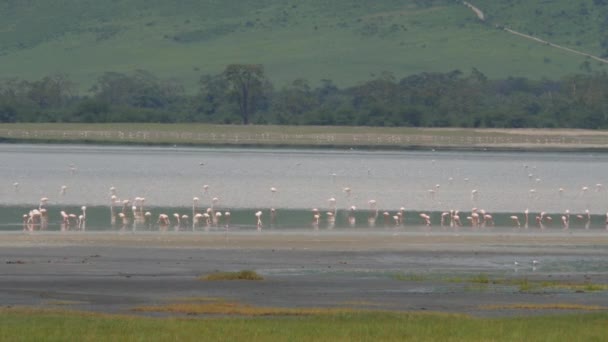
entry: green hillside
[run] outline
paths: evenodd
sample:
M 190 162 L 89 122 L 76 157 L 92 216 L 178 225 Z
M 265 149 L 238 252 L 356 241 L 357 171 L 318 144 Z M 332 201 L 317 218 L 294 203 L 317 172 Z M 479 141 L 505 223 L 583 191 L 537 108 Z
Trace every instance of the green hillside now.
M 349 86 L 389 70 L 399 77 L 423 71 L 470 70 L 473 66 L 492 78 L 515 76 L 556 79 L 567 74 L 581 72 L 585 58 L 509 34 L 495 27 L 502 25 L 589 53 L 600 55 L 608 53 L 608 39 L 605 31 L 608 15 L 608 0 L 481 0 L 472 2 L 488 15 L 485 23 L 459 1 L 432 0 L 332 0 L 283 1 L 275 0 L 240 1 L 234 0 L 183 0 L 172 2 L 161 0 L 2 0 L 0 4 L 0 78 L 14 77 L 36 79 L 55 73 L 67 73 L 83 89 L 88 89 L 104 71 L 126 72 L 138 69 L 148 70 L 163 78 L 174 78 L 193 90 L 201 74 L 219 72 L 229 63 L 263 63 L 270 79 L 277 84 L 285 84 L 297 78 L 304 77 L 315 83 L 322 79 L 333 79 L 338 85 Z M 608 69 L 597 62 L 592 62 L 584 71 Z

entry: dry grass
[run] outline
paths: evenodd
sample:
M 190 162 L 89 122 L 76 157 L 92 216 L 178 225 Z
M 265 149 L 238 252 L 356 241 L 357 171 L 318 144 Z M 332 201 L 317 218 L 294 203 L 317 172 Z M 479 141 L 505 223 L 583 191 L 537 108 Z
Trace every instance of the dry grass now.
M 265 279 L 260 275 L 254 271 L 250 270 L 243 270 L 236 272 L 217 272 L 202 276 L 197 279 L 207 281 L 214 281 L 235 280 L 246 280 L 259 281 Z
M 44 302 L 45 305 L 54 306 L 64 306 L 79 305 L 88 304 L 90 303 L 86 301 L 66 300 L 52 300 Z
M 157 312 L 177 314 L 198 315 L 227 315 L 250 316 L 299 316 L 322 315 L 329 315 L 360 312 L 366 311 L 343 308 L 291 308 L 269 307 L 260 307 L 226 301 L 214 301 L 216 302 L 173 303 L 164 305 L 144 306 L 134 308 L 133 311 L 138 312 Z
M 594 311 L 604 310 L 608 309 L 607 307 L 598 306 L 594 305 L 572 304 L 568 303 L 546 303 L 542 304 L 532 303 L 516 303 L 512 304 L 485 305 L 478 307 L 483 310 L 503 310 L 507 309 L 509 310 L 513 309 L 520 310 L 571 310 Z
M 18 123 L 16 124 L 0 124 L 0 137 L 14 141 L 41 142 L 84 142 L 120 144 L 159 144 L 263 146 L 348 147 L 379 147 L 402 148 L 425 147 L 452 148 L 546 149 L 563 149 L 608 148 L 608 132 L 595 130 L 501 129 L 426 128 L 395 127 L 397 128 L 324 126 L 221 125 L 199 124 L 82 124 L 48 123 L 42 124 Z

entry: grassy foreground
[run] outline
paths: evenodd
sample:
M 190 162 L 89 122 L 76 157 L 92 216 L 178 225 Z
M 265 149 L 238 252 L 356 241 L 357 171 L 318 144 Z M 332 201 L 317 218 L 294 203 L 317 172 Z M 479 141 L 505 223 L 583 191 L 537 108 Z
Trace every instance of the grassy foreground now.
M 464 340 L 521 341 L 560 341 L 605 340 L 608 336 L 608 314 L 603 313 L 516 318 L 486 319 L 457 315 L 429 313 L 420 314 L 404 313 L 362 312 L 277 318 L 242 318 L 181 319 L 175 318 L 161 319 L 126 316 L 19 309 L 2 309 L 0 313 L 0 320 L 3 324 L 0 330 L 0 341 L 59 341 L 74 340 L 83 341 L 106 340 L 119 341 L 130 340 L 153 341 L 182 340 L 227 340 L 250 341 L 288 340 L 341 341 L 349 340 L 418 341 L 457 341 Z
M 525 149 L 554 150 L 608 149 L 608 132 L 595 130 L 505 129 L 424 128 L 400 127 L 352 127 L 330 126 L 257 126 L 194 124 L 140 124 L 134 123 L 112 124 L 71 124 L 59 123 L 29 124 L 0 124 L 0 141 L 25 142 L 41 142 L 127 144 L 214 146 L 260 146 L 283 147 L 342 147 L 387 148 L 434 148 L 527 150 Z

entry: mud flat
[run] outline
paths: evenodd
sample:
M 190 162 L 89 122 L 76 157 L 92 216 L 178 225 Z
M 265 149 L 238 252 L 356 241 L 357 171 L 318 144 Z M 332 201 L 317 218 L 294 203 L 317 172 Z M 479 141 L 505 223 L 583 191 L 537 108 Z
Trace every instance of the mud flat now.
M 608 253 L 608 233 L 576 234 L 462 233 L 400 233 L 304 232 L 284 233 L 271 232 L 251 233 L 240 232 L 201 234 L 117 233 L 45 233 L 39 234 L 5 233 L 0 235 L 0 302 L 4 306 L 57 307 L 115 313 L 133 313 L 133 308 L 144 305 L 160 305 L 182 300 L 208 298 L 219 299 L 259 306 L 286 307 L 350 307 L 402 311 L 437 311 L 467 313 L 482 316 L 571 312 L 571 308 L 578 310 L 608 310 L 608 269 L 604 266 Z M 255 270 L 265 278 L 261 281 L 202 281 L 197 277 L 217 271 Z

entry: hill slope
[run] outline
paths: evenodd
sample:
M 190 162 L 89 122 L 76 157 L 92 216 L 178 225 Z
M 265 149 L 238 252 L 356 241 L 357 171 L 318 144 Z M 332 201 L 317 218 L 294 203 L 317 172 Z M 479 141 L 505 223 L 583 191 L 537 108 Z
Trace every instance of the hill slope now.
M 83 0 L 5 0 L 0 5 L 0 78 L 17 77 L 32 79 L 59 72 L 67 73 L 86 90 L 102 72 L 146 69 L 164 77 L 176 78 L 192 90 L 201 74 L 220 72 L 228 63 L 263 63 L 273 81 L 280 85 L 302 76 L 314 82 L 323 79 L 331 79 L 340 85 L 351 85 L 383 71 L 390 71 L 399 77 L 417 72 L 479 69 L 491 77 L 524 76 L 532 78 L 554 78 L 580 71 L 585 58 L 510 35 L 494 26 L 503 25 L 561 44 L 599 55 L 608 51 L 604 30 L 608 9 L 603 0 L 499 0 L 471 1 L 485 12 L 489 21 L 483 23 L 459 1 L 380 0 L 372 3 L 363 0 L 301 1 L 258 0 L 254 2 L 231 0 L 182 0 L 174 4 L 161 0 L 119 0 L 105 1 Z M 593 61 L 591 70 L 607 68 Z

